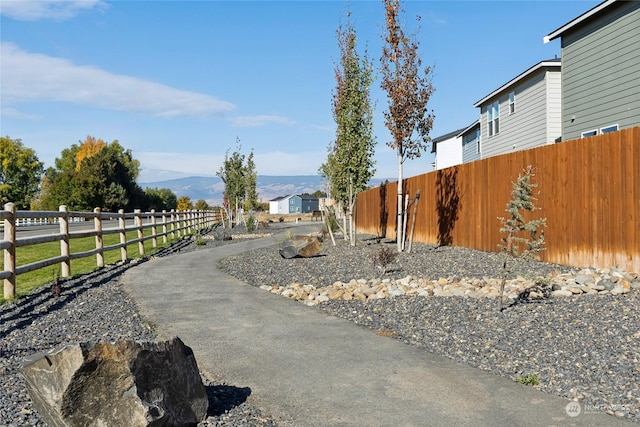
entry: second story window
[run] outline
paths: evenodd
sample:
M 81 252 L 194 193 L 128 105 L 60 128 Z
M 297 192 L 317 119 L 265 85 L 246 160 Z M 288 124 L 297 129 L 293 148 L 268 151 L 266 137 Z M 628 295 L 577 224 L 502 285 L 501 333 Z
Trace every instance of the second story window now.
M 488 106 L 487 110 L 487 114 L 488 136 L 492 136 L 499 133 L 499 102 L 497 101 Z
M 511 92 L 509 95 L 509 114 L 514 114 L 516 111 L 516 105 L 515 92 Z

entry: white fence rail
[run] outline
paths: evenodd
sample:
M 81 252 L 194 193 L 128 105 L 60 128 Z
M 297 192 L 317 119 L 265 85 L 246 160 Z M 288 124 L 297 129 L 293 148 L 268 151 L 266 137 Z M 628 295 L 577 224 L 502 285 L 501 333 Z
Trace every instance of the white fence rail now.
M 0 243 L 0 248 L 4 253 L 4 265 L 0 275 L 0 279 L 4 281 L 4 299 L 15 298 L 16 279 L 18 275 L 60 263 L 61 277 L 70 277 L 72 260 L 96 255 L 96 267 L 104 267 L 104 252 L 119 249 L 123 261 L 128 258 L 127 246 L 138 244 L 138 252 L 140 256 L 145 254 L 145 241 L 151 240 L 152 247 L 157 248 L 159 237 L 164 244 L 169 240 L 192 234 L 196 230 L 209 227 L 223 221 L 223 211 L 182 211 L 142 212 L 138 209 L 132 213 L 126 213 L 122 210 L 116 213 L 110 212 L 101 212 L 100 207 L 91 212 L 70 212 L 65 205 L 59 206 L 59 211 L 16 211 L 14 203 L 6 203 L 0 214 L 0 218 L 3 222 L 4 235 Z M 16 248 L 26 246 L 36 245 L 56 241 L 60 241 L 60 255 L 23 265 L 17 266 Z M 43 225 L 59 224 L 59 232 L 27 237 L 16 237 L 18 224 Z M 89 251 L 70 253 L 70 240 L 87 237 L 95 237 L 95 248 Z M 102 237 L 109 234 L 120 234 L 119 243 L 104 247 Z M 93 220 L 93 227 L 75 231 L 70 230 L 69 223 L 86 222 Z M 117 221 L 117 226 L 113 227 L 103 228 L 105 221 Z M 137 231 L 135 239 L 127 240 L 127 231 Z M 147 236 L 143 235 L 146 229 L 152 230 Z

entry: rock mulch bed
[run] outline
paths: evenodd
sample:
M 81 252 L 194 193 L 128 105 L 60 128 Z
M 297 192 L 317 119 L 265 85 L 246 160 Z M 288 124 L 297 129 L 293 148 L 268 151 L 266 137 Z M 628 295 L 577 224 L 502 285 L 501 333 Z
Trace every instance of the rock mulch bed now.
M 54 297 L 50 286 L 45 286 L 14 302 L 0 306 L 0 427 L 46 426 L 34 408 L 19 370 L 22 362 L 26 357 L 58 346 L 63 343 L 75 343 L 100 339 L 110 341 L 133 339 L 145 341 L 157 339 L 153 326 L 139 316 L 134 305 L 120 287 L 119 277 L 127 269 L 141 260 L 137 260 L 125 264 L 111 265 L 92 273 L 61 281 L 61 292 L 59 297 Z M 245 402 L 251 390 L 203 378 L 209 399 L 208 417 L 200 426 L 227 426 L 268 427 L 276 424 L 259 409 Z M 224 242 L 208 241 L 206 246 L 200 246 L 190 239 L 184 239 L 150 257 L 156 258 L 180 252 L 191 251 L 222 244 L 234 243 L 240 240 Z
M 260 249 L 225 259 L 222 263 L 225 271 L 248 283 L 285 296 L 369 328 L 378 333 L 516 381 L 532 380 L 540 390 L 581 402 L 585 408 L 640 422 L 640 295 L 638 275 L 611 269 L 587 269 L 580 271 L 571 267 L 528 261 L 515 266 L 506 286 L 505 309 L 500 313 L 497 298 L 501 273 L 501 255 L 454 247 L 433 247 L 415 244 L 411 254 L 402 253 L 389 265 L 384 276 L 371 260 L 381 248 L 394 245 L 366 239 L 353 248 L 341 240 L 335 247 L 325 240 L 321 257 L 282 259 L 275 248 Z

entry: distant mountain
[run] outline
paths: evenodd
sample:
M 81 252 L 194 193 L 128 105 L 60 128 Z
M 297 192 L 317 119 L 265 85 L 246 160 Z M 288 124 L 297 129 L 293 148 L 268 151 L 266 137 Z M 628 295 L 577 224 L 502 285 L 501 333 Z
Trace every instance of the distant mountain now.
M 178 197 L 187 196 L 194 202 L 201 199 L 205 200 L 209 205 L 221 205 L 223 196 L 224 184 L 219 177 L 192 176 L 181 178 L 171 179 L 162 181 L 146 182 L 138 183 L 143 188 L 167 188 L 174 192 Z M 265 202 L 281 196 L 293 194 L 312 193 L 318 190 L 326 191 L 324 182 L 322 177 L 318 175 L 292 176 L 267 176 L 259 175 L 257 179 L 257 189 L 259 200 Z

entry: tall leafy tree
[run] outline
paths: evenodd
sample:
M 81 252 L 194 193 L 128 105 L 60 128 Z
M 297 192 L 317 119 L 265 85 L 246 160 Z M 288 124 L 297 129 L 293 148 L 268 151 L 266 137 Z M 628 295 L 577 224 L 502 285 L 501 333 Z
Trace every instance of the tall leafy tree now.
M 367 188 L 367 184 L 375 172 L 373 159 L 376 140 L 373 136 L 373 110 L 370 98 L 370 89 L 373 79 L 373 66 L 366 53 L 362 59 L 357 50 L 357 39 L 355 30 L 350 20 L 350 11 L 346 26 L 337 28 L 337 38 L 341 54 L 339 63 L 335 68 L 336 88 L 333 94 L 332 105 L 333 116 L 336 123 L 336 138 L 329 150 L 327 161 L 321 168 L 321 173 L 327 177 L 333 197 L 340 202 L 344 211 L 349 217 L 349 240 L 353 246 L 355 243 L 355 232 L 353 212 L 358 193 Z
M 432 70 L 429 66 L 422 68 L 422 62 L 418 52 L 419 44 L 416 35 L 410 36 L 406 35 L 400 20 L 404 13 L 399 0 L 383 0 L 385 11 L 385 31 L 381 62 L 382 81 L 381 88 L 388 94 L 388 109 L 384 112 L 385 124 L 391 134 L 392 140 L 386 144 L 397 152 L 398 170 L 397 236 L 398 250 L 402 251 L 401 232 L 403 212 L 403 164 L 406 159 L 413 159 L 421 156 L 421 152 L 427 149 L 427 145 L 431 141 L 429 134 L 433 124 L 434 116 L 433 111 L 428 111 L 427 104 L 434 90 L 432 83 Z
M 147 188 L 144 190 L 147 201 L 147 208 L 156 210 L 158 212 L 164 210 L 170 211 L 172 209 L 177 209 L 177 197 L 175 193 L 171 190 L 167 188 Z
M 211 209 L 207 202 L 203 199 L 198 199 L 194 206 L 195 211 L 196 210 L 200 210 L 199 211 Z
M 254 209 L 258 206 L 256 189 L 257 177 L 256 167 L 253 158 L 253 152 L 250 153 L 248 157 L 241 153 L 240 139 L 236 139 L 237 149 L 229 156 L 229 149 L 225 154 L 225 159 L 220 169 L 216 174 L 220 177 L 225 185 L 225 189 L 223 195 L 223 204 L 230 214 L 229 218 L 234 217 L 231 213 L 241 207 L 245 207 L 250 210 Z
M 247 210 L 252 211 L 257 209 L 258 205 L 257 180 L 257 174 L 253 151 L 247 156 L 247 161 L 245 167 L 245 185 L 246 199 L 245 206 Z
M 28 209 L 32 200 L 35 196 L 38 190 L 41 177 L 44 171 L 42 162 L 40 162 L 34 150 L 26 147 L 22 143 L 20 139 L 14 140 L 8 137 L 0 137 L 0 201 L 3 205 L 8 202 L 14 202 L 17 209 Z
M 223 164 L 217 174 L 222 180 L 225 185 L 225 189 L 223 195 L 223 204 L 230 209 L 234 209 L 243 204 L 245 197 L 245 182 L 246 184 L 244 165 L 244 155 L 240 153 L 241 146 L 237 138 L 237 149 L 229 157 L 229 150 L 226 151 Z
M 65 204 L 72 210 L 91 210 L 95 207 L 100 207 L 108 211 L 127 210 L 146 207 L 147 201 L 143 191 L 136 182 L 139 169 L 139 162 L 133 158 L 132 151 L 126 149 L 116 141 L 106 144 L 101 140 L 88 136 L 85 141 L 62 151 L 61 156 L 55 160 L 56 168 L 48 168 L 42 186 L 42 193 L 37 204 L 43 209 L 57 209 L 58 205 Z
M 177 210 L 179 211 L 183 211 L 192 210 L 193 208 L 193 203 L 189 197 L 187 196 L 182 196 L 178 198 Z

